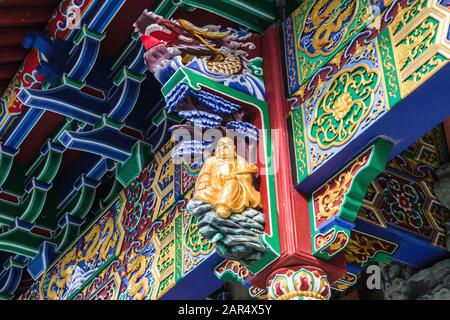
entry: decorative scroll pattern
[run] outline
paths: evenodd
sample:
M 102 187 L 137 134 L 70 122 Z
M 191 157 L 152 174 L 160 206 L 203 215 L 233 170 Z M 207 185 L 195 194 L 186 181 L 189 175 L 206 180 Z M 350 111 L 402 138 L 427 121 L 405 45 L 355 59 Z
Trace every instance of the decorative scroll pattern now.
M 43 275 L 40 285 L 41 295 L 43 299 L 53 300 L 62 299 L 69 299 L 74 295 L 82 284 L 86 282 L 109 263 L 113 259 L 117 256 L 123 242 L 124 231 L 121 225 L 121 221 L 125 205 L 124 199 L 119 198 L 96 223 L 94 223 L 80 239 Z
M 214 269 L 215 274 L 221 279 L 232 281 L 238 281 L 244 284 L 252 278 L 253 274 L 243 265 L 239 261 L 225 260 Z
M 96 222 L 80 238 L 74 247 L 70 248 L 42 278 L 39 282 L 40 292 L 29 291 L 22 298 L 27 299 L 78 299 L 82 300 L 101 299 L 141 300 L 146 299 L 159 299 L 179 281 L 213 253 L 213 245 L 199 234 L 195 219 L 184 209 L 191 196 L 191 192 L 198 170 L 174 163 L 170 159 L 173 143 L 168 142 L 145 168 L 140 175 Z
M 303 179 L 317 170 L 347 144 L 383 116 L 388 110 L 388 104 L 383 86 L 377 50 L 373 44 L 362 48 L 352 56 L 351 61 L 341 67 L 341 71 L 326 81 L 319 77 L 310 94 L 303 100 L 303 104 L 292 113 L 292 124 L 294 132 L 294 145 L 297 162 L 298 179 Z M 302 126 L 308 134 L 301 136 Z
M 319 226 L 321 222 L 339 214 L 343 202 L 346 194 L 349 189 L 353 179 L 360 169 L 361 169 L 368 163 L 370 152 L 366 152 L 365 154 L 355 161 L 345 170 L 334 178 L 313 194 L 314 210 L 316 212 L 315 219 L 315 225 Z
M 284 27 L 286 45 L 287 71 L 290 94 L 294 94 L 301 86 L 313 76 L 315 72 L 328 62 L 359 32 L 367 26 L 371 27 L 373 20 L 377 18 L 377 13 L 371 10 L 372 1 L 364 0 L 326 1 L 328 0 L 314 1 L 303 1 L 298 9 L 294 11 L 286 21 Z M 392 1 L 377 1 L 381 11 L 391 5 Z
M 389 32 L 395 56 L 396 66 L 400 80 L 401 86 L 400 86 L 402 98 L 407 96 L 447 63 L 450 58 L 450 43 L 448 38 L 449 22 L 448 18 L 449 14 L 449 9 L 444 6 L 437 0 L 417 0 L 413 1 L 413 5 L 407 8 L 403 8 L 399 18 L 394 21 L 389 27 Z
M 443 223 L 450 218 L 450 213 L 438 200 L 433 190 L 434 176 L 434 171 L 443 164 L 447 162 L 449 158 L 446 148 L 444 135 L 442 127 L 438 126 L 423 137 L 418 141 L 388 163 L 386 171 L 378 176 L 372 183 L 366 196 L 359 214 L 358 218 L 384 228 L 388 226 L 396 227 L 429 241 L 434 245 L 445 247 L 441 240 L 444 235 Z
M 369 262 L 373 261 L 382 262 L 386 259 L 393 255 L 398 246 L 397 244 L 357 231 L 353 231 L 352 234 L 351 239 L 346 251 L 346 261 L 357 265 L 363 267 Z
M 293 134 L 293 144 L 295 151 L 297 174 L 297 185 L 301 183 L 339 153 L 344 147 L 370 129 L 398 103 L 445 65 L 450 60 L 449 19 L 450 12 L 436 0 L 419 0 L 411 1 L 394 1 L 392 6 L 380 16 L 381 28 L 374 29 L 370 28 L 354 34 L 355 38 L 345 46 L 337 46 L 334 53 L 323 67 L 314 66 L 313 60 L 307 63 L 314 71 L 309 80 L 299 86 L 293 97 L 291 122 Z M 305 2 L 295 14 L 302 16 L 308 12 L 309 2 Z M 321 10 L 325 10 L 334 2 L 328 2 Z M 285 40 L 292 39 L 287 34 Z M 293 54 L 289 50 L 288 59 Z M 288 60 L 288 65 L 292 67 L 292 63 Z M 303 70 L 298 66 L 298 73 Z M 306 22 L 314 24 L 311 19 Z M 297 48 L 297 55 L 301 55 Z M 323 35 L 328 35 L 324 30 Z
M 343 292 L 348 290 L 356 284 L 358 280 L 358 275 L 355 274 L 350 272 L 347 272 L 345 276 L 342 278 L 336 281 L 332 284 L 330 285 L 333 290 L 335 290 Z
M 356 219 L 358 211 L 363 201 L 364 197 L 371 182 L 375 176 L 384 170 L 384 166 L 387 161 L 391 148 L 391 143 L 383 140 L 378 140 L 375 144 L 361 154 L 326 183 L 314 192 L 310 200 L 310 212 L 313 223 L 313 254 L 323 259 L 330 259 L 337 254 L 345 249 L 350 239 L 350 228 L 348 222 L 352 222 Z

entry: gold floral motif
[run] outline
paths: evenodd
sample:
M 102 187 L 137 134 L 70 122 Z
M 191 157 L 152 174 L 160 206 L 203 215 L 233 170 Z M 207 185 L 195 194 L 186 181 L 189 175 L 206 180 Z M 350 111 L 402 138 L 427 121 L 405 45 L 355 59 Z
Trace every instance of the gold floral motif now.
M 352 105 L 353 100 L 351 95 L 347 92 L 346 92 L 338 98 L 335 103 L 333 108 L 331 110 L 333 117 L 338 121 L 342 121 L 349 112 L 350 112 Z
M 379 94 L 378 99 L 375 105 L 375 112 L 368 117 L 368 120 L 372 121 L 378 118 L 379 115 L 384 111 L 386 106 L 385 105 L 383 97 L 383 95 L 380 95 Z
M 352 236 L 349 244 L 346 251 L 346 261 L 349 263 L 353 263 L 362 266 L 371 259 L 373 259 L 377 254 L 382 252 L 389 254 L 393 254 L 397 247 L 396 243 L 393 243 L 368 235 L 360 232 L 352 231 Z
M 349 170 L 346 170 L 327 184 L 324 190 L 321 190 L 319 194 L 314 194 L 314 203 L 318 205 L 318 210 L 316 213 L 316 218 L 318 222 L 324 219 L 327 219 L 338 214 L 340 210 L 342 202 L 343 202 L 345 195 L 349 188 L 352 180 L 357 170 L 366 164 L 368 159 L 367 156 L 357 161 L 351 166 Z
M 310 149 L 311 157 L 311 166 L 313 170 L 322 164 L 323 164 L 325 160 L 326 160 L 334 154 L 329 152 L 325 153 L 320 153 L 316 152 L 314 148 L 311 147 Z
M 431 19 L 427 19 L 421 23 L 421 25 L 412 32 L 406 37 L 404 38 L 402 42 L 395 47 L 395 51 L 399 65 L 399 70 L 404 70 L 405 67 L 411 63 L 427 49 L 431 46 L 436 34 L 438 25 L 436 21 Z
M 397 15 L 390 25 L 389 28 L 392 34 L 395 35 L 406 26 L 409 21 L 410 21 L 422 11 L 426 5 L 427 0 L 412 0 L 408 6 L 402 7 L 400 3 L 398 4 L 399 10 Z
M 402 84 L 401 88 L 403 98 L 407 96 L 423 83 L 431 74 L 431 72 L 439 68 L 447 62 L 447 60 L 441 58 L 440 59 L 438 55 L 434 56 L 428 61 L 424 64 L 405 81 Z
M 209 239 L 204 238 L 200 233 L 198 229 L 197 223 L 193 223 L 192 220 L 188 228 L 186 236 L 184 237 L 186 246 L 193 257 L 196 257 L 200 255 L 204 255 L 209 254 L 213 246 L 214 245 L 207 240 Z
M 385 70 L 385 74 L 387 77 L 388 87 L 387 85 L 387 90 L 390 97 L 394 98 L 397 96 L 397 92 L 399 88 L 397 84 L 396 68 L 393 62 L 393 58 L 390 53 L 390 50 L 387 44 L 389 40 L 386 36 L 382 35 L 381 37 L 381 41 L 379 41 L 379 45 L 381 50 L 383 54 L 383 65 Z
M 298 113 L 300 110 L 296 112 L 292 113 L 295 136 L 294 135 L 295 145 L 295 154 L 297 162 L 297 168 L 303 177 L 306 172 L 307 168 L 306 157 L 306 146 L 304 141 L 303 128 L 303 124 L 302 117 Z
M 360 64 L 351 69 L 344 70 L 337 74 L 331 82 L 326 93 L 319 102 L 315 110 L 314 118 L 308 132 L 308 138 L 311 142 L 316 143 L 322 150 L 326 150 L 336 146 L 341 146 L 347 143 L 355 134 L 358 130 L 361 124 L 369 114 L 371 109 L 376 90 L 380 82 L 380 77 L 377 70 L 370 70 L 365 64 Z
M 320 59 L 313 62 L 309 60 L 305 57 L 303 56 L 299 56 L 299 69 L 301 69 L 302 70 L 300 76 L 300 82 L 302 82 L 310 75 L 320 67 L 322 62 Z

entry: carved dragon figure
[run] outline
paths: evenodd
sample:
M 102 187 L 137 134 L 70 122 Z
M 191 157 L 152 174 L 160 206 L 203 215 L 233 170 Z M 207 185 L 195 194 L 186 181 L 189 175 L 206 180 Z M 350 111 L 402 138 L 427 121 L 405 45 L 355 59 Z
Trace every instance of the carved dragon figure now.
M 181 66 L 186 66 L 206 75 L 217 81 L 263 100 L 265 94 L 264 85 L 261 78 L 262 72 L 259 67 L 260 59 L 249 60 L 247 50 L 254 50 L 254 43 L 247 41 L 253 34 L 245 31 L 238 31 L 231 28 L 222 29 L 218 26 L 209 25 L 202 27 L 198 27 L 188 21 L 182 19 L 174 20 L 165 19 L 151 12 L 145 10 L 134 24 L 135 31 L 139 34 L 147 51 L 144 56 L 147 67 L 161 83 L 165 83 L 174 72 Z
M 146 272 L 148 264 L 147 259 L 144 255 L 139 255 L 131 262 L 127 264 L 127 270 L 128 274 L 132 275 L 129 280 L 129 289 L 130 287 L 129 295 L 135 300 L 142 300 L 149 294 L 150 288 L 147 278 L 143 277 Z
M 304 27 L 303 34 L 312 34 L 311 45 L 316 53 L 326 53 L 331 52 L 333 48 L 337 46 L 337 42 L 339 42 L 342 37 L 332 36 L 334 35 L 342 30 L 344 23 L 356 13 L 357 1 L 340 1 L 336 0 L 332 1 L 325 0 L 321 0 L 316 2 L 310 10 L 307 18 L 307 22 Z

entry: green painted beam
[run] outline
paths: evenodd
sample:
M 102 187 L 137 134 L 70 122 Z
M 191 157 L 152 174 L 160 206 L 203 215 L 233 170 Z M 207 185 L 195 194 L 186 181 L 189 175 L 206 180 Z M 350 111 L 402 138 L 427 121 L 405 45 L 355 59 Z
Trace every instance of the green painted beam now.
M 126 188 L 140 173 L 144 168 L 148 162 L 152 159 L 153 153 L 150 145 L 142 141 L 138 141 L 132 148 L 132 153 L 129 159 L 124 163 L 116 163 L 116 177 L 119 182 Z
M 42 243 L 47 239 L 38 235 L 32 233 L 28 230 L 17 227 L 13 229 L 4 233 L 0 234 L 0 251 L 9 252 L 9 253 L 22 255 L 29 258 L 35 258 L 39 252 L 39 248 Z
M 2 187 L 9 175 L 10 171 L 12 167 L 14 156 L 3 151 L 0 145 L 0 187 Z
M 87 214 L 91 208 L 95 198 L 96 190 L 96 186 L 88 184 L 83 184 L 76 194 L 59 212 L 58 217 L 62 217 L 64 214 L 69 213 L 70 215 L 79 219 L 84 219 Z
M 106 207 L 111 203 L 114 201 L 117 196 L 123 189 L 124 188 L 122 184 L 116 179 L 115 179 L 114 183 L 110 191 L 107 196 L 103 199 L 102 200 L 104 206 Z
M 47 183 L 51 183 L 54 179 L 60 167 L 62 160 L 64 149 L 62 145 L 49 141 L 47 143 L 47 149 L 45 155 L 41 154 L 41 156 L 37 159 L 33 165 L 26 174 L 29 177 L 36 177 L 37 180 Z
M 26 182 L 26 174 L 27 168 L 22 164 L 14 160 L 11 165 L 10 171 L 4 179 L 5 179 L 1 187 L 3 190 L 11 194 L 21 197 L 24 195 L 24 191 Z
M 67 212 L 60 221 L 59 225 L 60 227 L 59 231 L 54 238 L 57 245 L 57 250 L 60 252 L 64 252 L 72 243 L 76 239 L 80 233 L 81 228 L 84 222 L 84 220 L 79 219 L 72 216 Z
M 0 201 L 0 225 L 4 225 L 9 226 L 16 218 L 20 218 L 23 222 L 34 223 L 41 213 L 44 206 L 47 195 L 47 193 L 51 186 L 33 179 L 30 184 L 30 188 L 24 199 L 18 204 L 5 201 Z
M 0 301 L 6 301 L 13 300 L 14 296 L 13 295 L 9 295 L 0 293 Z
M 55 236 L 55 240 L 54 240 L 57 244 L 57 249 L 59 252 L 63 252 L 72 244 L 73 240 L 77 238 L 80 233 L 81 226 L 69 224 L 64 227 L 60 229 L 59 233 Z
M 21 207 L 23 211 L 20 216 L 20 219 L 25 222 L 34 223 L 41 213 L 45 203 L 47 195 L 48 190 L 50 189 L 50 184 L 47 188 L 43 188 L 35 186 L 26 198 L 22 206 Z

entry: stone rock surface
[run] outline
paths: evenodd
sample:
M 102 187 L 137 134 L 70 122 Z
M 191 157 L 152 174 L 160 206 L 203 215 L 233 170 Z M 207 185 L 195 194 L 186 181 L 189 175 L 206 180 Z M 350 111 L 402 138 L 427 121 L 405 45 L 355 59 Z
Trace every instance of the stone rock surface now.
M 417 271 L 409 267 L 392 262 L 384 267 L 383 278 L 383 288 L 385 295 L 385 299 L 390 300 L 450 300 L 450 259 L 445 259 L 434 264 L 433 266 Z
M 434 190 L 439 201 L 446 207 L 450 210 L 450 162 L 440 168 L 435 171 L 436 176 L 436 180 L 434 184 Z
M 215 244 L 217 253 L 227 259 L 239 261 L 245 265 L 253 264 L 262 258 L 266 252 L 266 248 L 259 238 L 264 231 L 265 225 L 263 213 L 253 209 L 248 209 L 238 214 L 232 214 L 229 219 L 221 219 L 212 208 L 212 205 L 196 200 L 191 200 L 187 206 L 188 212 L 198 218 L 198 226 L 200 234 Z
M 450 162 L 444 165 L 435 171 L 436 179 L 434 186 L 434 190 L 439 201 L 446 207 L 450 210 Z M 450 248 L 450 220 L 443 225 L 446 231 L 446 244 L 447 248 Z

